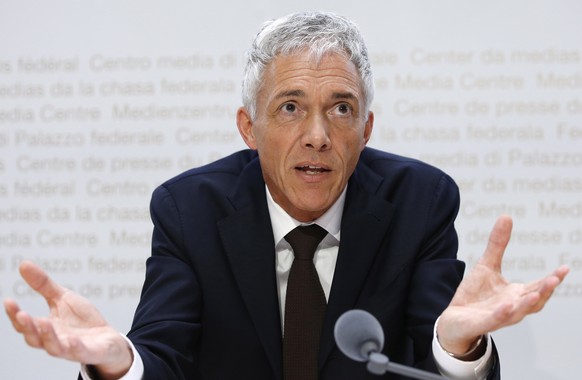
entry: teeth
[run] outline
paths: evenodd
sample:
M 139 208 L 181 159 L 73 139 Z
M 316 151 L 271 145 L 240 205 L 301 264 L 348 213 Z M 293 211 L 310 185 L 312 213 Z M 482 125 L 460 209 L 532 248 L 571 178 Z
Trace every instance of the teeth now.
M 312 174 L 310 175 L 317 174 L 321 173 L 325 171 L 327 171 L 323 168 L 318 166 L 308 165 L 304 165 L 306 166 L 299 167 L 297 168 L 303 171 L 307 174 Z

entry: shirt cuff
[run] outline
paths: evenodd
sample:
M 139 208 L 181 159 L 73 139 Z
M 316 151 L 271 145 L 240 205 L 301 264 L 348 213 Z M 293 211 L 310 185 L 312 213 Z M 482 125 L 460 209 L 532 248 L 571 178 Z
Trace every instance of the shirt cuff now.
M 143 378 L 144 370 L 143 362 L 138 352 L 133 344 L 130 339 L 123 335 L 122 336 L 127 342 L 130 347 L 134 359 L 132 364 L 130 368 L 126 374 L 117 380 L 140 380 Z M 81 368 L 80 373 L 83 380 L 92 380 L 89 374 L 88 365 L 81 364 Z
M 441 374 L 452 380 L 482 380 L 486 378 L 490 371 L 493 363 L 492 344 L 490 333 L 486 335 L 486 351 L 482 357 L 474 361 L 463 361 L 455 358 L 450 355 L 443 349 L 438 341 L 436 330 L 438 322 L 438 318 L 434 327 L 432 348 L 436 364 Z

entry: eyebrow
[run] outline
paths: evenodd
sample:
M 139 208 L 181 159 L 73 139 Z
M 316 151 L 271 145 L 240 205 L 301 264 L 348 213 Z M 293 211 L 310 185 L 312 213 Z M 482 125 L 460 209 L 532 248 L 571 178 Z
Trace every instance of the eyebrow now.
M 332 94 L 332 98 L 335 99 L 357 99 L 357 97 L 351 92 L 337 92 Z
M 277 99 L 289 97 L 305 97 L 306 95 L 304 91 L 302 90 L 296 89 L 298 90 L 289 90 L 283 91 L 279 93 L 275 96 L 275 99 Z M 335 92 L 331 95 L 333 99 L 357 99 L 357 97 L 351 92 Z
M 298 90 L 289 90 L 283 91 L 279 93 L 275 96 L 275 100 L 276 99 L 291 97 L 305 97 L 306 95 L 304 91 L 302 90 L 296 89 Z

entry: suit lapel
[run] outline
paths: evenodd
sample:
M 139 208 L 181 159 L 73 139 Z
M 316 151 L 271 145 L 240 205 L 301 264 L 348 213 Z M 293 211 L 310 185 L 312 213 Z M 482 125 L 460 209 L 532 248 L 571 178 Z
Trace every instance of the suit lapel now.
M 282 337 L 275 268 L 275 257 L 273 235 L 266 200 L 265 187 L 258 159 L 254 159 L 245 169 L 230 198 L 235 211 L 217 224 L 234 277 L 238 285 L 242 298 L 275 374 L 275 379 L 282 379 Z M 340 248 L 321 338 L 320 366 L 324 364 L 335 345 L 333 330 L 336 321 L 342 313 L 354 307 L 391 221 L 394 206 L 375 194 L 384 180 L 360 164 L 349 182 L 342 219 Z
M 273 236 L 266 200 L 265 188 L 258 159 L 250 163 L 241 176 L 239 183 L 230 198 L 235 210 L 233 214 L 219 222 L 218 226 L 231 268 L 249 315 L 254 324 L 257 334 L 265 349 L 266 353 L 277 379 L 282 378 L 282 364 L 281 353 L 282 337 L 275 268 L 275 256 Z
M 341 238 L 337 262 L 322 333 L 320 360 L 321 367 L 335 346 L 333 331 L 335 323 L 341 314 L 355 306 L 365 281 L 392 219 L 393 205 L 383 199 L 375 195 L 383 179 L 370 171 L 360 164 L 349 182 L 341 226 Z

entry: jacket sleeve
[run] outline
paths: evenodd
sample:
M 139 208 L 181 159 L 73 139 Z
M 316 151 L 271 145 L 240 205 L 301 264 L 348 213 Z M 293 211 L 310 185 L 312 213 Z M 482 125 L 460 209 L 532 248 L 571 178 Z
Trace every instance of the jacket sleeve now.
M 182 223 L 180 212 L 170 192 L 163 185 L 154 191 L 150 207 L 154 226 L 152 240 L 152 255 L 147 261 L 146 276 L 142 291 L 141 298 L 135 314 L 133 324 L 128 336 L 134 344 L 144 363 L 144 380 L 153 379 L 198 379 L 194 353 L 201 330 L 201 318 L 202 298 L 196 274 L 186 258 L 184 242 L 185 227 Z

